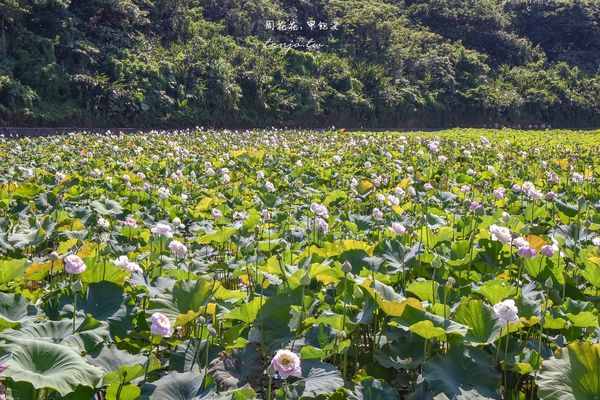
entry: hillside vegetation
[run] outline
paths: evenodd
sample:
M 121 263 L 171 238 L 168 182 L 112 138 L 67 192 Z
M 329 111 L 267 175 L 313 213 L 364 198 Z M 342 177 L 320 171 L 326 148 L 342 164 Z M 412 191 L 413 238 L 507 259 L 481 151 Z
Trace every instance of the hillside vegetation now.
M 0 125 L 157 126 L 209 125 L 214 126 L 343 126 L 429 128 L 453 126 L 516 125 L 597 126 L 600 120 L 600 2 L 592 0 L 368 0 L 297 0 L 277 1 L 255 0 L 1 0 L 0 5 Z M 319 50 L 287 49 L 278 46 L 292 43 L 318 45 Z M 296 23 L 303 30 L 277 30 L 279 22 L 289 27 Z M 308 27 L 309 20 L 318 23 L 313 30 Z

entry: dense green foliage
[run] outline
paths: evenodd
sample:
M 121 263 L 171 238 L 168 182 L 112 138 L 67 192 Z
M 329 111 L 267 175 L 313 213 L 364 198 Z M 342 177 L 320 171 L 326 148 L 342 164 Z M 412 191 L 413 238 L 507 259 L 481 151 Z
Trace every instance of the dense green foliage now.
M 600 3 L 594 0 L 314 0 L 1 0 L 0 9 L 0 125 L 21 124 L 131 125 L 142 126 L 220 125 L 239 126 L 282 124 L 303 125 L 438 127 L 458 125 L 529 124 L 560 126 L 592 126 L 600 123 Z M 323 46 L 317 51 L 283 49 L 266 43 L 305 43 L 310 40 Z M 284 33 L 266 28 L 267 22 L 297 22 L 304 30 Z M 306 29 L 309 19 L 328 24 L 328 30 Z
M 0 394 L 5 389 L 9 400 L 599 400 L 600 391 L 600 131 L 537 131 L 457 129 L 426 133 L 277 130 L 184 130 L 116 135 L 73 134 L 32 139 L 0 139 L 0 242 Z

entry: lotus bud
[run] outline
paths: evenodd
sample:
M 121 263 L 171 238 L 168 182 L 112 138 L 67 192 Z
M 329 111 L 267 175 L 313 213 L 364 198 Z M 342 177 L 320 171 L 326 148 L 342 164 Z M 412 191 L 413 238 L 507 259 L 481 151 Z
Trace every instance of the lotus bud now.
M 250 330 L 248 334 L 248 341 L 252 343 L 261 343 L 262 341 L 262 334 L 259 328 L 253 326 Z
M 75 292 L 79 292 L 82 290 L 83 286 L 81 280 L 78 279 L 73 282 L 72 287 Z
M 352 266 L 348 260 L 346 260 L 342 265 L 342 271 L 346 274 L 350 273 L 352 270 Z
M 58 253 L 55 251 L 54 250 L 51 254 L 50 252 L 49 259 L 53 260 L 57 260 L 59 257 Z
M 304 272 L 306 273 L 300 278 L 300 284 L 304 286 L 306 286 L 310 285 L 311 281 L 311 278 L 308 272 Z
M 501 217 L 502 221 L 506 223 L 509 222 L 510 218 L 510 214 L 506 213 L 508 212 L 503 212 Z

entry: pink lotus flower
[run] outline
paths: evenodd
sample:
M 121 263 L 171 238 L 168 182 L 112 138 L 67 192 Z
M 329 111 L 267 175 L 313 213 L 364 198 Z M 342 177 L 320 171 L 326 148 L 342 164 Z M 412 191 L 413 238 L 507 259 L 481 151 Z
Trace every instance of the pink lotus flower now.
M 87 268 L 82 259 L 78 256 L 73 254 L 68 256 L 64 259 L 65 265 L 65 271 L 70 274 L 80 274 L 84 272 Z
M 222 218 L 223 214 L 222 213 L 219 209 L 215 208 L 213 208 L 211 212 L 211 216 L 215 219 L 219 219 Z
M 185 257 L 185 256 L 187 252 L 187 247 L 182 243 L 176 240 L 174 240 L 169 243 L 169 247 L 170 251 L 178 257 L 181 258 Z
M 397 222 L 393 222 L 390 228 L 389 229 L 390 231 L 400 235 L 404 234 L 406 231 L 406 229 L 401 223 Z
M 168 318 L 163 314 L 156 311 L 151 317 L 151 324 L 150 329 L 152 333 L 159 336 L 168 337 L 172 335 L 173 331 L 171 327 L 171 324 Z
M 328 218 L 328 212 L 327 207 L 318 203 L 312 203 L 310 207 L 311 212 L 312 212 L 316 215 L 324 218 Z
M 493 191 L 493 195 L 499 199 L 503 199 L 504 198 L 506 193 L 506 189 L 502 187 L 499 187 Z
M 554 254 L 554 247 L 551 245 L 544 245 L 541 249 L 541 253 L 546 256 L 548 257 L 552 257 Z
M 117 267 L 123 270 L 129 271 L 130 273 L 143 272 L 142 270 L 137 263 L 133 262 L 130 261 L 126 255 L 122 255 L 117 258 L 118 259 L 113 260 L 113 264 Z
M 493 308 L 496 315 L 500 321 L 502 327 L 505 328 L 509 322 L 515 323 L 519 321 L 518 310 L 513 299 L 508 299 L 494 305 Z
M 508 228 L 499 226 L 495 224 L 492 224 L 488 229 L 492 236 L 492 239 L 500 241 L 503 244 L 508 244 L 510 243 L 512 239 L 512 235 L 509 229 Z
M 528 245 L 526 246 L 522 246 L 518 248 L 517 253 L 522 257 L 526 259 L 528 259 L 534 257 L 537 253 L 536 249 L 531 247 Z
M 127 218 L 124 223 L 124 225 L 129 227 L 132 228 L 136 228 L 137 224 L 136 220 L 132 218 Z
M 324 233 L 327 233 L 329 230 L 329 226 L 327 222 L 322 218 L 319 217 L 315 219 L 316 228 Z
M 375 220 L 382 220 L 383 218 L 383 212 L 378 208 L 374 208 L 373 211 L 373 216 Z
M 162 223 L 157 223 L 151 230 L 152 233 L 158 235 L 167 236 L 165 237 L 171 238 L 173 235 L 170 225 Z
M 272 360 L 271 365 L 280 376 L 281 378 L 286 379 L 290 376 L 300 377 L 302 373 L 301 372 L 300 364 L 301 364 L 300 358 L 294 353 L 290 351 L 281 349 L 282 350 L 278 350 Z

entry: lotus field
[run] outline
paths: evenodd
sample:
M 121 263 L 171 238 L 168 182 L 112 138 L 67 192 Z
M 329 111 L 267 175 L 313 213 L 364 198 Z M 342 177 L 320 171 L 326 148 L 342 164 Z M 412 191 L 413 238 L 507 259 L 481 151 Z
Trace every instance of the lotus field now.
M 119 135 L 74 134 L 30 139 L 0 139 L 0 399 L 154 399 L 158 400 L 259 399 L 524 399 L 591 400 L 600 398 L 600 132 L 484 130 L 454 130 L 431 133 L 317 131 L 219 131 L 197 130 Z

